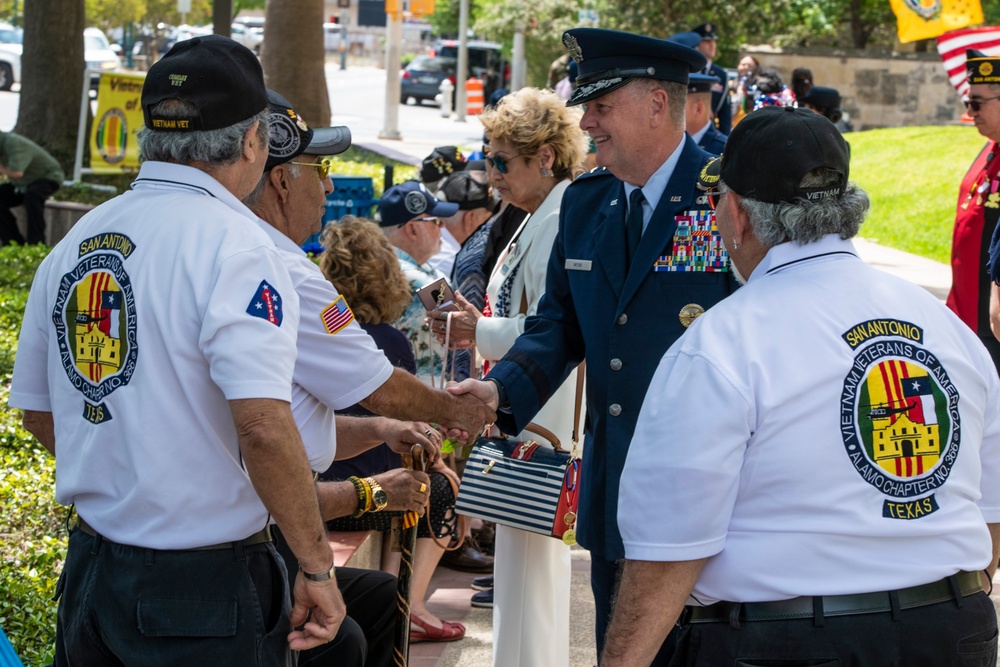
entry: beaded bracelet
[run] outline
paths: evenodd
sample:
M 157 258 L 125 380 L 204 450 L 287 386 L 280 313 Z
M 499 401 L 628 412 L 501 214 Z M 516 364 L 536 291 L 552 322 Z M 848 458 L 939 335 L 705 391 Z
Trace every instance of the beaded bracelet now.
M 355 476 L 352 476 L 347 479 L 354 485 L 358 498 L 358 504 L 356 512 L 352 514 L 352 518 L 358 518 L 364 514 L 368 509 L 370 492 L 366 483 L 361 479 Z

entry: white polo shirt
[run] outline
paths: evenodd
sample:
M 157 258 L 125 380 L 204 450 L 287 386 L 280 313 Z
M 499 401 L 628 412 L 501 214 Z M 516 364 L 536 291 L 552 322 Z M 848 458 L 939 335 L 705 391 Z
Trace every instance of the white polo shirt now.
M 88 213 L 50 253 L 35 276 L 24 316 L 9 402 L 12 407 L 53 413 L 57 453 L 56 498 L 62 505 L 76 504 L 79 514 L 100 533 L 115 542 L 159 549 L 183 549 L 245 538 L 264 527 L 270 519 L 244 468 L 228 400 L 260 398 L 290 401 L 299 313 L 295 290 L 272 242 L 257 226 L 255 216 L 206 172 L 176 164 L 145 162 L 130 191 Z
M 336 434 L 333 410 L 343 410 L 369 396 L 385 383 L 393 371 L 392 365 L 372 339 L 359 325 L 345 300 L 301 248 L 267 222 L 258 219 L 258 223 L 275 244 L 280 258 L 287 268 L 299 299 L 301 315 L 297 341 L 298 353 L 293 376 L 292 411 L 314 470 L 324 472 L 333 461 L 336 450 Z
M 618 518 L 629 560 L 678 561 L 711 557 L 694 589 L 692 603 L 771 601 L 806 595 L 833 595 L 889 590 L 932 582 L 961 570 L 978 571 L 990 563 L 992 545 L 985 522 L 1000 522 L 1000 387 L 988 353 L 971 330 L 924 289 L 866 266 L 857 256 L 851 243 L 834 235 L 801 247 L 787 242 L 771 249 L 744 287 L 699 318 L 662 358 L 643 404 L 622 477 Z

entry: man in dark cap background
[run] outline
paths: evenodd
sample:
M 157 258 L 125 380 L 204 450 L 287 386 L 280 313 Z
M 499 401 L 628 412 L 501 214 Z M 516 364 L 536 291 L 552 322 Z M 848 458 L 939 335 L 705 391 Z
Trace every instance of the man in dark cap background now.
M 131 191 L 89 212 L 50 253 L 37 271 L 26 308 L 9 403 L 24 410 L 24 424 L 57 459 L 57 501 L 76 508 L 79 523 L 71 530 L 61 589 L 54 664 L 293 664 L 292 650 L 304 650 L 330 641 L 345 615 L 306 454 L 289 406 L 299 313 L 291 280 L 273 244 L 241 201 L 260 179 L 268 153 L 267 95 L 259 62 L 251 51 L 228 38 L 212 35 L 179 42 L 147 72 L 141 97 L 145 125 L 137 135 L 143 164 Z M 273 517 L 302 566 L 295 576 L 290 608 L 284 568 L 267 527 Z
M 711 96 L 712 89 L 715 81 L 715 77 L 698 73 L 690 74 L 686 110 L 686 130 L 698 146 L 712 155 L 721 155 L 727 136 L 717 129 L 712 119 Z
M 1000 370 L 1000 344 L 994 334 L 1000 331 L 1000 318 L 992 325 L 991 291 L 996 292 L 986 268 L 990 262 L 990 247 L 1000 216 L 1000 158 L 997 154 L 1000 132 L 1000 59 L 971 49 L 966 52 L 969 89 L 966 107 L 979 133 L 988 140 L 964 178 L 959 189 L 951 255 L 952 285 L 946 304 L 977 333 L 990 352 L 996 368 Z M 1000 295 L 995 300 L 1000 305 Z
M 719 83 L 712 86 L 712 109 L 719 131 L 727 135 L 732 131 L 732 112 L 728 97 L 728 76 L 724 68 L 714 62 L 717 54 L 717 43 L 716 24 L 707 21 L 691 30 L 700 36 L 700 44 L 695 48 L 707 58 L 707 64 L 700 72 L 715 77 Z
M 805 94 L 797 98 L 798 106 L 812 110 L 824 116 L 834 124 L 841 133 L 852 131 L 852 126 L 846 119 L 841 107 L 842 99 L 838 90 L 830 87 L 818 86 L 812 86 Z
M 579 67 L 577 86 L 568 104 L 585 106 L 581 126 L 596 143 L 598 169 L 575 180 L 566 193 L 548 272 L 545 295 L 511 351 L 492 369 L 484 382 L 465 380 L 455 391 L 472 391 L 500 408 L 497 424 L 504 433 L 519 433 L 578 363 L 587 358 L 587 430 L 584 444 L 577 541 L 591 552 L 592 584 L 596 605 L 596 637 L 599 650 L 603 646 L 618 569 L 617 561 L 625 556 L 617 521 L 619 479 L 641 402 L 658 359 L 696 317 L 735 289 L 706 198 L 696 187 L 697 174 L 711 157 L 685 135 L 685 107 L 689 74 L 705 67 L 705 56 L 683 45 L 632 34 L 599 29 L 576 29 L 565 32 L 562 40 Z M 671 650 L 668 642 L 654 664 L 666 664 Z M 665 432 L 665 453 L 674 439 Z M 682 508 L 659 508 L 667 515 Z
M 700 318 L 664 355 L 649 386 L 621 478 L 619 517 L 626 555 L 602 667 L 647 665 L 663 637 L 680 622 L 680 642 L 673 666 L 718 665 L 996 665 L 998 620 L 987 593 L 1000 553 L 1000 382 L 978 338 L 923 288 L 865 265 L 851 244 L 870 207 L 868 195 L 849 180 L 849 148 L 837 129 L 826 118 L 805 109 L 769 107 L 748 114 L 729 137 L 723 155 L 704 170 L 703 184 L 714 191 L 718 227 L 745 287 Z M 683 435 L 673 440 L 668 435 L 683 423 Z

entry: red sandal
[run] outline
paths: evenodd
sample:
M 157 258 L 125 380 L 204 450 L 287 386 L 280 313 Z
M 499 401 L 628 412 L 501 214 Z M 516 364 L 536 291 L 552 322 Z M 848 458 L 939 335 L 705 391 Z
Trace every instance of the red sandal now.
M 414 643 L 427 641 L 434 642 L 445 642 L 458 640 L 464 637 L 466 632 L 465 626 L 458 622 L 451 622 L 442 620 L 442 628 L 437 628 L 415 615 L 411 614 L 410 619 L 411 623 L 420 627 L 423 631 L 410 630 L 410 641 Z

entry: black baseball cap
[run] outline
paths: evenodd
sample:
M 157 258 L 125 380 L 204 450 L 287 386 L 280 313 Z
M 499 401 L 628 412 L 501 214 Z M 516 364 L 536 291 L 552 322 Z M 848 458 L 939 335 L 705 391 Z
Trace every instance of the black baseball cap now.
M 737 194 L 758 201 L 772 203 L 792 203 L 799 198 L 813 201 L 842 196 L 846 188 L 849 175 L 849 147 L 839 131 L 826 117 L 806 109 L 787 107 L 764 107 L 749 114 L 732 130 L 721 156 L 708 162 L 701 172 L 699 185 L 704 189 L 715 189 L 720 177 Z M 818 168 L 828 168 L 840 174 L 837 184 L 816 188 L 802 188 L 798 185 L 807 173 Z
M 321 128 L 311 128 L 292 107 L 288 100 L 273 90 L 268 90 L 269 154 L 265 167 L 265 171 L 291 161 L 300 154 L 319 155 L 334 155 L 344 152 L 351 144 L 351 134 L 349 129 L 344 126 Z
M 579 69 L 572 96 L 566 106 L 578 105 L 602 96 L 624 86 L 636 78 L 649 78 L 687 84 L 689 73 L 702 70 L 707 62 L 706 57 L 695 49 L 665 40 L 630 33 L 594 28 L 579 28 L 566 31 L 563 35 L 563 42 Z
M 841 102 L 841 96 L 838 90 L 829 87 L 817 86 L 812 86 L 805 95 L 798 99 L 799 104 L 808 104 L 811 106 L 823 109 L 835 109 L 840 108 Z
M 153 130 L 186 132 L 221 129 L 248 119 L 261 112 L 267 105 L 267 94 L 259 61 L 248 48 L 229 38 L 218 35 L 205 35 L 178 42 L 148 70 L 142 90 L 141 101 L 146 127 Z M 197 111 L 189 117 L 179 118 L 153 115 L 151 109 L 160 102 L 169 99 L 179 99 L 196 107 Z
M 457 204 L 438 201 L 426 188 L 423 184 L 416 181 L 407 181 L 387 189 L 378 203 L 379 222 L 382 227 L 392 227 L 404 224 L 417 217 L 425 214 L 429 216 L 448 217 L 458 212 L 459 208 Z
M 493 201 L 486 172 L 477 170 L 466 170 L 451 175 L 445 178 L 439 186 L 436 195 L 439 201 L 458 204 L 460 210 L 471 210 L 479 208 L 491 208 Z
M 436 182 L 452 174 L 464 170 L 468 161 L 458 148 L 454 146 L 441 146 L 435 148 L 431 154 L 423 160 L 420 172 L 421 182 L 430 183 Z

